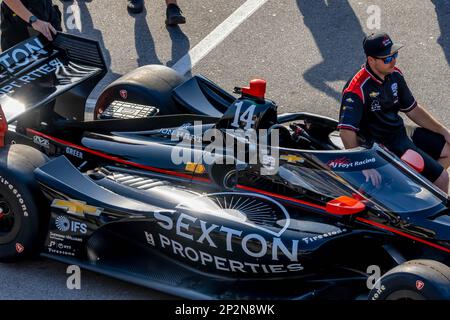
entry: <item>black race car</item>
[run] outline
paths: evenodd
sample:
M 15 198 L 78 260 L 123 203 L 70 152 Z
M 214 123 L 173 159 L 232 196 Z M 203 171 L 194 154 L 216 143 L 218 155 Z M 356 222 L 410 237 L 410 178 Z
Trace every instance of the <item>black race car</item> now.
M 186 79 L 165 66 L 145 66 L 132 71 L 110 84 L 99 97 L 91 121 L 84 121 L 86 98 L 107 71 L 97 42 L 60 33 L 51 44 L 39 37 L 32 38 L 1 54 L 0 66 L 0 260 L 13 261 L 37 254 L 186 298 L 203 299 L 403 299 L 450 299 L 450 221 L 448 196 L 419 175 L 424 162 L 412 151 L 399 159 L 382 146 L 365 141 L 367 148 L 343 150 L 336 131 L 337 122 L 330 118 L 303 112 L 277 115 L 277 105 L 265 97 L 265 81 L 253 80 L 249 87 L 235 88 L 235 97 L 201 75 Z M 382 176 L 381 185 L 374 186 L 363 177 L 362 170 L 377 170 Z

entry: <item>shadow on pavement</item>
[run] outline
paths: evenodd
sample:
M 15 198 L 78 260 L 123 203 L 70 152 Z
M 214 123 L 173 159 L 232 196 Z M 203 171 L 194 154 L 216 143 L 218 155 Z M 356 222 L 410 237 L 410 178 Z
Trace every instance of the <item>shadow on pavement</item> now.
M 326 83 L 340 80 L 347 81 L 358 69 L 363 63 L 365 59 L 364 53 L 362 47 L 362 42 L 365 35 L 361 26 L 358 18 L 347 0 L 297 0 L 297 6 L 304 18 L 304 24 L 308 27 L 312 34 L 322 57 L 323 61 L 307 70 L 303 75 L 305 80 L 315 88 L 340 102 L 341 92 L 338 92 Z
M 190 43 L 189 39 L 183 32 L 179 26 L 167 26 L 166 28 L 169 33 L 172 43 L 171 60 L 167 62 L 167 66 L 171 67 L 187 53 L 189 52 L 190 47 Z M 185 75 L 187 77 L 191 77 L 191 67 Z
M 442 48 L 448 63 L 450 66 L 450 0 L 432 0 L 433 5 L 434 3 L 438 22 L 440 27 L 441 34 L 437 41 Z
M 139 67 L 150 64 L 162 64 L 158 57 L 156 53 L 154 41 L 149 27 L 146 19 L 147 11 L 145 6 L 143 12 L 132 16 L 135 19 L 134 28 L 135 45 L 137 54 L 137 63 Z
M 73 12 L 70 7 L 74 4 L 75 1 L 63 1 L 63 22 L 67 31 L 72 34 L 84 37 L 87 37 L 92 39 L 98 41 L 103 53 L 108 72 L 112 75 L 110 76 L 116 78 L 121 75 L 111 72 L 111 56 L 108 49 L 105 46 L 103 38 L 102 32 L 94 27 L 93 21 L 88 9 L 86 3 L 93 1 L 91 0 L 76 0 L 80 11 L 81 23 L 81 30 L 79 30 L 70 25 L 75 23 L 72 12 Z

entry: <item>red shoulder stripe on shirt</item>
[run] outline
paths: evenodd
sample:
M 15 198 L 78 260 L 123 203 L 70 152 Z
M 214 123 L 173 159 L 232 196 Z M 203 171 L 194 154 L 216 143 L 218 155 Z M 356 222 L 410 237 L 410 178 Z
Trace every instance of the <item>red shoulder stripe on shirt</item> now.
M 371 77 L 370 75 L 365 68 L 362 68 L 353 78 L 350 82 L 348 86 L 344 91 L 343 94 L 348 93 L 346 92 L 351 92 L 359 96 L 359 97 L 363 103 L 365 102 L 364 95 L 362 88 L 362 85 Z
M 399 73 L 403 76 L 403 74 L 399 68 L 398 67 L 394 67 L 394 72 L 398 72 Z

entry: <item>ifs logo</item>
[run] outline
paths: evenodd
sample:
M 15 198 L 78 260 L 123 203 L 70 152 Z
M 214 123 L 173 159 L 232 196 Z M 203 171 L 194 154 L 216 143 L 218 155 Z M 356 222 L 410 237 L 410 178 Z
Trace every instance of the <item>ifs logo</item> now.
M 76 221 L 73 221 L 64 216 L 58 216 L 55 220 L 55 225 L 57 229 L 63 232 L 71 231 L 72 232 L 86 234 L 87 232 L 87 224 Z

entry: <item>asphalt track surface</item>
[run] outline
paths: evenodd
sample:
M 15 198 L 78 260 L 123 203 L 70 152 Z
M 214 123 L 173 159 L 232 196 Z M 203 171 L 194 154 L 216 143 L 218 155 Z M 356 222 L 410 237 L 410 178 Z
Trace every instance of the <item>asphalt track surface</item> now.
M 395 42 L 400 42 L 406 46 L 401 50 L 398 62 L 416 99 L 446 126 L 450 127 L 449 103 L 450 99 L 450 0 L 411 0 L 407 1 L 383 0 L 360 1 L 348 0 L 268 0 L 252 14 L 233 26 L 233 30 L 219 42 L 210 39 L 206 54 L 194 62 L 187 74 L 203 74 L 229 91 L 236 86 L 246 85 L 251 78 L 267 79 L 267 96 L 278 103 L 280 112 L 297 111 L 309 111 L 336 118 L 339 110 L 339 93 L 345 83 L 364 61 L 361 45 L 364 34 L 370 32 L 371 5 L 377 5 L 381 11 L 380 27 L 391 35 Z M 67 26 L 77 25 L 81 30 L 72 29 L 67 31 L 98 40 L 103 47 L 110 72 L 90 97 L 94 99 L 103 86 L 127 71 L 146 64 L 161 64 L 172 66 L 191 51 L 247 1 L 241 0 L 178 0 L 188 21 L 185 26 L 165 28 L 165 5 L 163 0 L 146 0 L 146 10 L 141 14 L 133 16 L 126 13 L 126 0 L 80 0 L 71 2 L 57 2 L 64 14 Z M 0 264 L 0 299 L 170 299 L 167 295 L 83 270 L 80 290 L 69 290 L 66 286 L 66 265 L 44 259 L 34 261 L 15 264 Z M 79 12 L 79 18 L 73 19 L 70 12 Z

